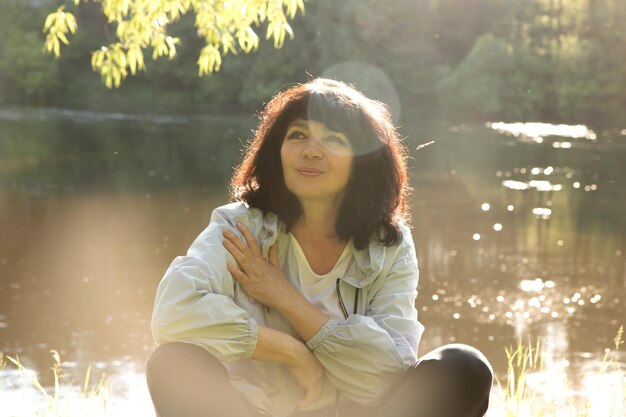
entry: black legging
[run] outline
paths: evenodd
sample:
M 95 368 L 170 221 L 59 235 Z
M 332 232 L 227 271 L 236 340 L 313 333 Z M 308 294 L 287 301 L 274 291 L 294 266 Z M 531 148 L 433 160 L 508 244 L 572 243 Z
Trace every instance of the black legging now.
M 423 356 L 410 368 L 397 386 L 390 390 L 379 406 L 367 408 L 353 404 L 341 406 L 339 410 L 340 417 L 479 417 L 484 415 L 487 409 L 493 377 L 491 366 L 483 354 L 469 345 L 451 344 L 436 349 Z M 234 388 L 229 384 L 227 371 L 219 360 L 203 349 L 194 345 L 185 343 L 168 343 L 158 347 L 147 362 L 147 380 L 153 403 L 159 417 L 258 417 L 256 413 L 249 408 Z M 335 417 L 335 411 L 333 407 L 309 412 L 295 411 L 289 417 Z

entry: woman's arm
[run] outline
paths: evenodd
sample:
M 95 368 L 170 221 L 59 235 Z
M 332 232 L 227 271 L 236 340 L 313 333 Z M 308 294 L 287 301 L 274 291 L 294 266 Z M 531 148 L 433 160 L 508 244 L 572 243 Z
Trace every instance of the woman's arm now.
M 304 344 L 288 334 L 263 326 L 259 326 L 258 339 L 255 351 L 252 356 L 252 359 L 268 362 L 277 362 L 285 365 L 299 385 L 305 390 L 305 394 L 299 402 L 298 408 L 303 408 L 309 406 L 321 395 L 323 388 L 325 376 L 325 372 L 324 368 L 312 353 Z
M 263 326 L 259 326 L 258 331 L 258 338 L 256 348 L 253 353 L 251 358 L 260 361 L 280 363 L 289 366 L 293 366 L 306 355 L 311 353 L 303 343 L 291 336 L 287 334 L 274 329 Z
M 343 392 L 345 396 L 364 406 L 376 405 L 384 395 L 402 375 L 407 368 L 417 360 L 417 347 L 424 327 L 417 321 L 417 311 L 415 307 L 415 299 L 417 294 L 418 270 L 412 241 L 409 234 L 402 245 L 387 275 L 379 277 L 379 286 L 371 297 L 364 315 L 353 314 L 344 320 L 331 319 L 306 343 L 326 370 L 329 380 Z
M 278 310 L 290 323 L 303 340 L 307 341 L 315 335 L 330 318 L 312 304 L 299 292 L 288 281 L 279 265 L 277 245 L 275 243 L 269 250 L 269 263 L 263 257 L 260 245 L 248 227 L 237 223 L 237 228 L 245 238 L 245 242 L 240 239 L 230 230 L 224 230 L 224 246 L 236 260 L 236 264 L 228 263 L 227 267 L 233 278 L 237 280 L 247 294 L 264 305 Z
M 255 349 L 258 337 L 258 326 L 256 321 L 250 317 L 249 313 L 233 302 L 232 283 L 229 290 L 225 277 L 204 260 L 193 256 L 176 257 L 158 286 L 151 324 L 154 340 L 159 344 L 178 341 L 190 343 L 200 346 L 219 359 L 226 361 L 232 361 L 251 357 Z
M 299 407 L 306 407 L 315 401 L 321 394 L 325 378 L 324 368 L 304 343 L 289 335 L 257 324 L 248 311 L 238 306 L 234 301 L 234 287 L 232 278 L 226 269 L 226 263 L 230 255 L 222 245 L 223 231 L 235 227 L 226 215 L 219 208 L 213 212 L 209 225 L 193 243 L 186 256 L 175 258 L 159 284 L 152 319 L 152 329 L 155 341 L 160 344 L 175 341 L 188 342 L 202 347 L 221 360 L 230 361 L 247 358 L 284 364 L 293 376 L 297 383 L 304 388 L 305 394 L 299 403 Z M 258 305 L 260 315 L 263 307 Z
M 306 342 L 307 346 L 326 370 L 329 380 L 351 399 L 364 406 L 376 405 L 382 396 L 417 358 L 417 346 L 424 327 L 417 321 L 415 302 L 417 293 L 418 269 L 410 228 L 402 226 L 404 239 L 388 273 L 377 280 L 377 288 L 371 298 L 365 315 L 354 314 L 343 320 L 329 319 L 293 288 L 279 268 L 276 248 L 270 248 L 269 263 L 263 259 L 259 245 L 247 227 L 237 226 L 246 239 L 245 243 L 226 232 L 224 244 L 238 263 L 228 265 L 229 272 L 240 284 L 248 295 L 265 305 L 278 309 Z
M 186 256 L 177 257 L 171 264 L 158 286 L 151 323 L 154 339 L 159 344 L 176 341 L 191 343 L 200 346 L 221 360 L 228 361 L 250 358 L 255 350 L 258 337 L 258 326 L 250 309 L 254 308 L 258 309 L 258 317 L 263 315 L 261 305 L 251 305 L 247 311 L 235 303 L 235 284 L 230 274 L 226 269 L 226 261 L 232 258 L 222 245 L 222 230 L 235 227 L 231 219 L 235 215 L 243 217 L 247 215 L 247 209 L 230 206 L 214 209 L 208 226 L 195 240 L 189 249 Z
M 417 360 L 417 346 L 424 327 L 417 321 L 415 299 L 417 294 L 418 270 L 412 242 L 407 242 L 400 250 L 388 274 L 380 278 L 385 281 L 371 298 L 365 315 L 352 314 L 345 320 L 329 319 L 292 287 L 290 296 L 272 297 L 271 292 L 272 286 L 253 286 L 259 289 L 255 295 L 281 312 L 302 338 L 324 368 L 330 381 L 349 398 L 364 406 L 374 406 L 409 366 Z M 249 278 L 241 275 L 240 282 Z M 260 273 L 259 282 L 264 277 Z
M 319 332 L 325 324 L 329 321 L 330 317 L 325 314 L 308 300 L 299 292 L 294 288 L 291 296 L 282 300 L 274 306 L 287 320 L 293 328 L 303 340 L 308 341 Z

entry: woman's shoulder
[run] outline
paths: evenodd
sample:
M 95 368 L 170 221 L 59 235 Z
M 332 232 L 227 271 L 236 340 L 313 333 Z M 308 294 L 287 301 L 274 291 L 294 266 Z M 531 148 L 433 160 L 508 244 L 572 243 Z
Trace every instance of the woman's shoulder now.
M 251 219 L 255 219 L 257 218 L 261 219 L 265 216 L 261 209 L 248 206 L 248 204 L 242 201 L 236 201 L 215 208 L 213 211 L 212 216 L 217 216 L 225 218 L 232 219 L 236 217 L 243 217 Z M 273 213 L 269 213 L 270 216 Z
M 408 261 L 417 263 L 414 240 L 413 239 L 412 227 L 404 221 L 395 223 L 399 233 L 395 244 L 389 246 L 377 243 L 383 247 L 384 258 L 387 265 L 391 265 L 397 262 L 404 262 Z
M 218 207 L 213 210 L 211 217 L 211 222 L 224 222 L 234 226 L 238 222 L 242 223 L 248 227 L 254 232 L 259 232 L 264 228 L 271 228 L 272 224 L 277 222 L 275 213 L 264 213 L 261 209 L 257 208 L 251 207 L 246 203 L 242 201 L 236 201 Z
M 373 234 L 369 242 L 370 248 L 373 246 L 385 251 L 391 252 L 395 252 L 403 248 L 412 247 L 413 245 L 412 227 L 404 221 L 398 221 L 393 224 L 398 233 L 397 232 L 397 237 L 394 243 L 390 245 L 382 243 L 383 237 L 388 231 L 382 225 L 377 235 Z
M 404 221 L 400 221 L 396 223 L 396 224 L 402 236 L 401 239 L 403 241 L 408 239 L 412 241 L 412 227 Z

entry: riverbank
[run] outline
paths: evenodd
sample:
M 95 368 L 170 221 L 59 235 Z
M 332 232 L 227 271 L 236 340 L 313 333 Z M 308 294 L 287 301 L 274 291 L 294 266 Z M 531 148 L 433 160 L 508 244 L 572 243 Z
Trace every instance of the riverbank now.
M 506 374 L 496 380 L 487 417 L 623 417 L 626 406 L 624 395 L 626 391 L 623 364 L 620 360 L 623 330 L 621 325 L 614 340 L 614 346 L 605 349 L 598 371 L 585 381 L 572 381 L 568 379 L 566 366 L 546 368 L 544 351 L 540 340 L 517 343 L 504 349 L 508 367 Z M 37 373 L 24 367 L 18 357 L 0 355 L 0 401 L 3 405 L 0 417 L 27 417 L 38 416 L 67 417 L 132 415 L 138 417 L 153 417 L 154 413 L 145 382 L 145 375 L 141 369 L 135 369 L 124 377 L 113 378 L 89 366 L 83 381 L 68 381 L 68 376 L 64 372 L 64 364 L 56 351 L 51 351 L 54 386 L 44 387 L 40 384 Z

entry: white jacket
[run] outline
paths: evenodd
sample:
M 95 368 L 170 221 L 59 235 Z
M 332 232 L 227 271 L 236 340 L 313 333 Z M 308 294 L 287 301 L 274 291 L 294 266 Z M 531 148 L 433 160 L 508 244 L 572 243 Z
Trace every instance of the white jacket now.
M 246 225 L 257 238 L 267 259 L 269 249 L 278 239 L 280 264 L 284 265 L 289 235 L 275 214 L 249 208 L 241 201 L 214 209 L 208 226 L 193 243 L 186 256 L 179 256 L 171 264 L 158 287 L 152 320 L 152 331 L 157 344 L 175 341 L 186 342 L 202 347 L 222 361 L 227 368 L 231 382 L 249 404 L 276 417 L 285 417 L 294 410 L 303 392 L 283 365 L 249 359 L 255 350 L 259 324 L 299 337 L 279 312 L 264 306 L 248 296 L 227 271 L 226 261 L 236 262 L 223 246 L 223 231 L 228 228 L 244 240 L 235 225 L 238 221 Z M 387 391 L 417 358 L 417 347 L 424 328 L 418 321 L 415 305 L 418 279 L 418 266 L 410 229 L 401 223 L 402 239 L 400 244 L 389 247 L 371 241 L 367 250 L 353 250 L 354 261 L 340 282 L 339 289 L 347 311 L 352 312 L 345 320 L 330 319 L 306 344 L 325 368 L 326 379 L 322 396 L 307 409 L 316 409 L 350 401 L 366 406 L 376 405 Z M 293 286 L 299 290 L 298 277 L 287 277 Z M 353 303 L 358 288 L 358 306 Z

